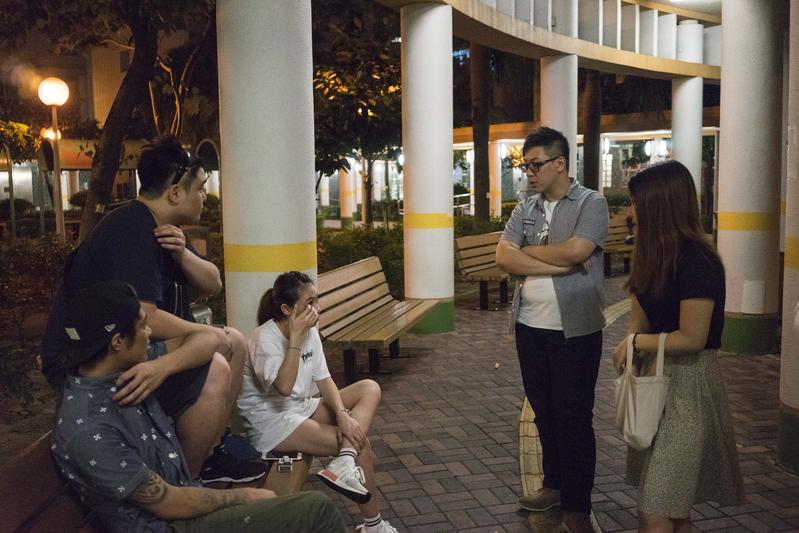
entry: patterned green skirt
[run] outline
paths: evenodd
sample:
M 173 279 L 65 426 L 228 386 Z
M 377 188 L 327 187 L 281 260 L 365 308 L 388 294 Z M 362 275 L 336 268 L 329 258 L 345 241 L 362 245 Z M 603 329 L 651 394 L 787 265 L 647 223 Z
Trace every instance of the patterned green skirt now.
M 667 402 L 653 445 L 646 450 L 638 451 L 628 447 L 626 476 L 627 482 L 640 487 L 638 509 L 647 513 L 673 518 L 688 518 L 693 504 L 709 500 L 725 505 L 737 505 L 743 503 L 743 486 L 726 391 L 718 363 L 715 350 L 706 350 L 695 354 L 680 356 L 666 356 L 664 373 L 670 377 Z

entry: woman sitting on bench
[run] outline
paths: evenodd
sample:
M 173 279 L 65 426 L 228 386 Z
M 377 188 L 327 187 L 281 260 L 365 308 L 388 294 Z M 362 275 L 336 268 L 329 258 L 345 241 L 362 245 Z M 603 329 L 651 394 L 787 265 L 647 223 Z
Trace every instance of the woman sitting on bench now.
M 297 451 L 317 456 L 338 456 L 318 475 L 325 484 L 358 503 L 365 523 L 357 529 L 364 533 L 391 533 L 397 530 L 382 519 L 374 497 L 373 455 L 367 434 L 380 400 L 380 386 L 372 380 L 363 380 L 339 390 L 329 374 L 319 334 L 316 326 L 319 314 L 316 289 L 308 275 L 293 271 L 281 274 L 270 289 L 262 296 L 258 311 L 258 326 L 249 340 L 249 360 L 245 363 L 243 384 L 238 403 L 250 441 L 259 451 L 292 452 Z

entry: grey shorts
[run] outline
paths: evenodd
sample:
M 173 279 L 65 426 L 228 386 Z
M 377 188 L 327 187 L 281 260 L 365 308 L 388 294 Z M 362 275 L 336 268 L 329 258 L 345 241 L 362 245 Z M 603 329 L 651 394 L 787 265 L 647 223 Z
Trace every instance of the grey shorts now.
M 190 407 L 196 402 L 205 384 L 210 366 L 210 362 L 203 365 L 169 376 L 156 391 L 155 394 L 166 414 L 174 420 L 178 418 Z M 149 344 L 147 354 L 150 361 L 167 354 L 166 342 L 160 341 Z

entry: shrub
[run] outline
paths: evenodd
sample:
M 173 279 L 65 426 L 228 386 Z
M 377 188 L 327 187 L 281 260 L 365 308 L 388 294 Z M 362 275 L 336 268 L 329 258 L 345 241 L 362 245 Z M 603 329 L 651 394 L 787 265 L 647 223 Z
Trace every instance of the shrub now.
M 209 227 L 209 231 L 213 233 L 220 233 L 222 230 L 222 202 L 217 196 L 209 195 L 206 199 L 201 216 L 200 224 Z
M 29 201 L 25 199 L 17 198 L 14 200 L 15 212 L 15 216 L 17 220 L 22 217 L 31 216 L 35 214 L 35 206 Z M 10 199 L 5 199 L 0 202 L 0 220 L 6 221 L 10 220 L 10 205 L 11 207 Z
M 628 194 L 622 193 L 609 193 L 604 195 L 607 201 L 610 214 L 612 215 L 616 214 L 624 207 L 631 205 L 631 200 Z
M 354 262 L 375 255 L 379 257 L 393 296 L 398 299 L 402 299 L 404 292 L 403 257 L 403 229 L 401 223 L 389 228 L 379 227 L 371 229 L 364 227 L 357 227 L 344 230 L 323 229 L 317 237 L 318 253 L 318 272 L 322 273 Z
M 480 234 L 503 230 L 505 225 L 505 220 L 494 218 L 487 222 L 468 215 L 454 217 L 454 237 L 456 238 L 464 236 Z

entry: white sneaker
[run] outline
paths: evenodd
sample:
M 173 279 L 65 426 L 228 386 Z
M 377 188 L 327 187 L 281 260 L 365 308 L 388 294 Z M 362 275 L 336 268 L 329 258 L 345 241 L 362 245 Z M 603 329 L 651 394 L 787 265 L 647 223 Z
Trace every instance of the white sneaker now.
M 397 529 L 389 524 L 384 518 L 378 525 L 375 529 L 377 533 L 399 533 Z M 367 533 L 367 527 L 364 523 L 356 527 L 356 533 Z
M 351 458 L 343 457 L 338 457 L 329 463 L 328 467 L 318 473 L 319 478 L 328 486 L 359 504 L 367 503 L 370 499 L 371 495 L 365 485 L 365 479 L 363 471 L 360 467 L 356 466 Z

